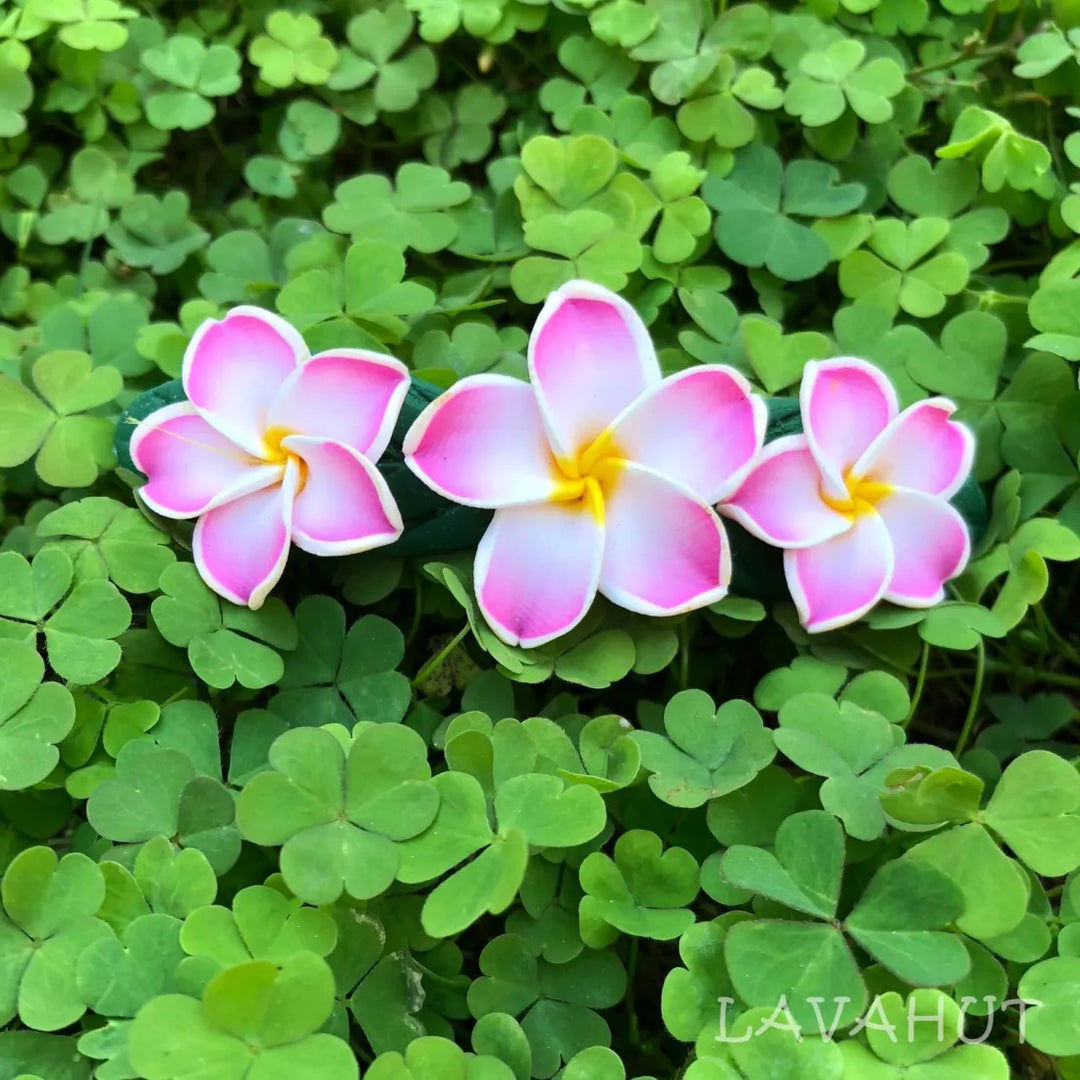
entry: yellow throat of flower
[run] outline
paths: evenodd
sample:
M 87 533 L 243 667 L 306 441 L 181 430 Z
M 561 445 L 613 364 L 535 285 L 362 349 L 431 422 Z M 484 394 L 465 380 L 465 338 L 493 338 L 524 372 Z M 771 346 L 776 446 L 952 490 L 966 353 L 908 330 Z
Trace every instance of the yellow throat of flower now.
M 604 521 L 604 504 L 626 462 L 625 456 L 615 441 L 609 429 L 606 429 L 574 458 L 553 458 L 552 466 L 556 487 L 552 500 L 576 509 L 581 508 L 587 509 L 599 523 Z
M 870 479 L 856 476 L 849 470 L 844 476 L 846 491 L 845 497 L 837 499 L 823 489 L 820 492 L 822 499 L 829 507 L 853 521 L 857 518 L 873 511 L 877 503 L 892 491 L 891 485 Z

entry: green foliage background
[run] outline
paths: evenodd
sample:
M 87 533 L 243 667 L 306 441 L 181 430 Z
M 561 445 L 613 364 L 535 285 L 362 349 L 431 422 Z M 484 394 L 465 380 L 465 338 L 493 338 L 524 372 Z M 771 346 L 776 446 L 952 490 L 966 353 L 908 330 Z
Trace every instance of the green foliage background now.
M 116 0 L 3 0 L 0 12 L 0 869 L 0 1080 L 547 1080 L 769 1080 L 979 1080 L 1080 1076 L 1080 778 L 1075 767 L 1080 654 L 1075 565 L 1080 555 L 1080 33 L 1074 0 L 822 0 L 766 6 L 683 0 L 437 0 L 124 6 Z M 599 605 L 571 636 L 542 650 L 508 649 L 481 623 L 471 595 L 468 552 L 426 561 L 384 552 L 337 562 L 294 555 L 278 593 L 256 614 L 220 601 L 194 573 L 184 527 L 145 516 L 112 449 L 117 418 L 141 393 L 174 378 L 193 328 L 239 302 L 277 309 L 318 349 L 349 344 L 392 351 L 436 386 L 482 370 L 523 375 L 527 331 L 545 294 L 575 275 L 624 291 L 649 323 L 668 373 L 702 361 L 734 364 L 770 396 L 791 394 L 807 359 L 857 353 L 887 370 L 904 402 L 945 393 L 979 435 L 977 475 L 990 497 L 990 524 L 948 603 L 928 612 L 879 609 L 864 624 L 810 640 L 766 588 L 677 620 L 644 620 Z M 984 1042 L 958 1043 L 957 1016 L 966 998 L 969 1039 L 988 1027 L 986 997 L 1040 1002 L 993 1016 Z M 907 1035 L 907 1009 L 946 1020 Z M 815 995 L 838 1038 L 816 1038 Z M 774 1025 L 792 1020 L 812 1029 L 800 1043 Z M 871 1001 L 874 1024 L 852 1030 Z

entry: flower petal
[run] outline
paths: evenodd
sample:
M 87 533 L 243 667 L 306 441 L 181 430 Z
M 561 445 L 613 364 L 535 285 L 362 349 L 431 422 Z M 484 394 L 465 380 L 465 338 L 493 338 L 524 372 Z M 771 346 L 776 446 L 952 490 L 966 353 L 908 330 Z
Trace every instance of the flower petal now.
M 748 381 L 735 370 L 718 364 L 692 368 L 669 377 L 632 403 L 610 428 L 610 440 L 617 454 L 659 473 L 694 492 L 707 503 L 715 503 L 738 486 L 762 448 L 768 413 L 764 401 L 752 393 Z
M 883 596 L 893 573 L 894 563 L 892 544 L 883 519 L 873 512 L 859 516 L 849 531 L 815 546 L 786 551 L 784 557 L 786 579 L 803 625 L 809 632 L 823 632 L 854 622 L 868 612 Z
M 256 492 L 211 510 L 197 520 L 193 538 L 193 553 L 196 566 L 203 580 L 220 595 L 235 603 L 258 609 L 283 572 L 290 544 L 292 507 L 298 484 L 299 468 L 294 458 L 287 465 L 282 483 Z
M 583 501 L 541 504 L 499 509 L 479 544 L 475 561 L 475 583 L 480 610 L 499 638 L 508 643 L 528 648 L 541 645 L 569 631 L 585 616 L 596 594 L 604 542 L 604 528 L 596 509 Z
M 231 310 L 222 320 L 206 320 L 196 331 L 185 352 L 182 375 L 186 396 L 211 424 L 256 456 L 265 455 L 264 436 L 270 404 L 284 381 L 307 356 L 307 349 L 299 333 L 279 316 L 256 307 L 241 306 Z
M 374 465 L 352 447 L 327 439 L 291 435 L 283 441 L 282 447 L 287 453 L 299 455 L 306 467 L 304 482 L 293 503 L 292 538 L 297 546 L 313 554 L 334 556 L 352 554 L 393 543 L 403 532 L 401 514 L 385 480 Z
M 332 440 L 352 447 L 373 462 L 379 459 L 389 442 L 409 385 L 409 373 L 404 364 L 392 357 L 363 350 L 342 349 L 318 354 L 292 372 L 279 389 L 269 408 L 268 425 L 270 429 Z
M 637 397 L 660 381 L 659 365 L 650 336 L 641 318 L 629 303 L 601 286 L 581 281 L 570 281 L 550 295 L 536 321 L 528 348 L 529 369 L 556 455 L 573 460 Z
M 733 518 L 754 535 L 770 544 L 786 548 L 801 548 L 819 544 L 850 529 L 850 520 L 826 504 L 821 497 L 821 471 L 804 435 L 781 437 L 767 444 L 748 477 L 720 508 L 721 512 Z
M 130 452 L 136 466 L 149 480 L 138 492 L 151 510 L 167 518 L 189 518 L 197 516 L 212 508 L 281 481 L 283 471 L 282 466 L 268 465 L 249 454 L 215 429 L 186 401 L 156 410 L 141 421 L 131 436 Z
M 408 431 L 402 447 L 408 467 L 440 495 L 466 505 L 493 508 L 546 501 L 558 490 L 561 480 L 545 433 L 534 389 L 525 382 L 503 375 L 477 375 L 461 380 L 424 410 Z
M 898 407 L 895 390 L 885 375 L 873 365 L 855 358 L 842 357 L 819 362 L 811 361 L 805 366 L 800 392 L 801 409 L 804 431 L 825 479 L 828 493 L 837 499 L 846 497 L 844 477 L 874 440 L 897 415 Z
M 876 507 L 889 533 L 894 551 L 894 569 L 884 598 L 903 606 L 926 607 L 941 601 L 945 597 L 944 583 L 962 571 L 970 555 L 970 537 L 966 524 L 960 514 L 946 500 L 915 491 L 897 490 L 879 500 Z
M 855 467 L 856 474 L 891 486 L 907 488 L 948 499 L 960 489 L 971 469 L 975 448 L 974 437 L 967 427 L 950 419 L 956 408 L 955 403 L 943 398 L 933 398 L 912 405 L 893 421 L 869 447 Z
M 605 484 L 605 548 L 599 586 L 601 594 L 626 609 L 650 615 L 673 615 L 719 601 L 727 592 L 731 575 L 730 551 L 722 523 L 712 507 L 688 490 L 641 466 L 627 463 Z

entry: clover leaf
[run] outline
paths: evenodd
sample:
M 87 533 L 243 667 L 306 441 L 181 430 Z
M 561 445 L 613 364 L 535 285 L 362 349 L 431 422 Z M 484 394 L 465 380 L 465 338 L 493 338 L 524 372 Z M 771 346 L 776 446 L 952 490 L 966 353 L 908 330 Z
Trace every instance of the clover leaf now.
M 199 776 L 190 758 L 183 751 L 159 747 L 149 738 L 128 741 L 118 752 L 114 776 L 101 782 L 91 792 L 87 805 L 87 816 L 98 833 L 110 840 L 122 844 L 138 844 L 159 836 L 175 838 L 179 845 L 200 849 L 216 871 L 222 873 L 235 863 L 240 851 L 240 840 L 234 825 L 235 810 L 232 798 L 220 782 L 208 776 Z
M 734 791 L 748 783 L 773 760 L 776 751 L 771 734 L 764 727 L 759 714 L 748 702 L 737 700 L 727 701 L 717 709 L 712 699 L 702 691 L 688 690 L 675 695 L 664 709 L 665 735 L 644 731 L 635 732 L 632 737 L 639 747 L 643 767 L 650 772 L 649 785 L 657 796 L 669 805 L 684 807 L 702 806 L 709 799 Z
M 762 67 L 753 66 L 738 72 L 735 61 L 729 54 L 721 54 L 712 75 L 688 94 L 688 99 L 680 107 L 676 119 L 680 130 L 691 140 L 701 142 L 712 140 L 723 149 L 738 149 L 751 141 L 757 129 L 757 120 L 749 107 L 773 111 L 783 105 L 784 93 L 776 84 L 774 75 Z
M 114 639 L 126 630 L 131 620 L 131 609 L 114 585 L 103 579 L 81 581 L 71 588 L 74 571 L 71 560 L 63 551 L 53 548 L 39 552 L 31 563 L 15 552 L 0 552 L 0 632 L 33 644 L 38 633 L 42 633 L 50 665 L 60 676 L 70 682 L 85 685 L 96 682 L 115 668 L 121 657 L 121 649 Z
M 395 625 L 375 615 L 364 616 L 345 631 L 345 615 L 340 605 L 329 597 L 309 596 L 299 603 L 295 612 L 299 638 L 298 648 L 286 658 L 284 673 L 278 681 L 280 690 L 271 701 L 270 708 L 293 726 L 320 726 L 334 722 L 350 727 L 358 720 L 392 723 L 402 718 L 412 697 L 408 679 L 396 670 L 404 654 L 404 637 Z
M 425 135 L 423 146 L 425 156 L 430 164 L 450 170 L 464 163 L 473 163 L 483 160 L 491 149 L 494 137 L 492 127 L 506 113 L 507 99 L 484 84 L 470 84 L 461 88 L 452 99 L 433 94 L 424 96 L 419 106 L 419 122 Z
M 505 1063 L 493 1056 L 468 1054 L 449 1039 L 436 1036 L 425 1036 L 411 1041 L 403 1053 L 392 1051 L 380 1054 L 365 1073 L 366 1080 L 423 1080 L 427 1077 L 437 1076 L 449 1080 L 514 1080 L 514 1073 Z
M 837 702 L 821 692 L 805 692 L 789 699 L 780 707 L 775 742 L 779 751 L 806 771 L 827 777 L 818 794 L 823 807 L 841 819 L 850 836 L 868 840 L 881 836 L 887 821 L 877 795 L 885 787 L 885 777 L 894 769 L 906 766 L 957 766 L 954 756 L 934 745 L 906 744 L 903 730 L 879 714 L 862 708 L 853 701 Z
M 0 1016 L 6 1024 L 17 1016 L 26 1026 L 45 1031 L 59 1030 L 77 1021 L 88 1007 L 76 986 L 76 970 L 82 953 L 97 941 L 113 937 L 109 926 L 95 916 L 106 891 L 99 866 L 81 853 L 70 853 L 60 858 L 49 847 L 33 847 L 20 852 L 9 864 L 0 887 L 4 913 L 0 918 L 0 970 Z
M 403 165 L 398 171 L 394 184 L 381 175 L 369 174 L 358 176 L 339 184 L 335 191 L 335 201 L 323 211 L 323 220 L 329 230 L 350 235 L 353 240 L 384 240 L 402 249 L 409 247 L 429 253 L 448 247 L 457 236 L 458 226 L 445 211 L 466 201 L 470 193 L 469 186 L 461 181 L 452 181 L 448 173 L 437 167 L 413 162 Z
M 975 105 L 968 105 L 956 119 L 948 143 L 936 150 L 938 158 L 951 159 L 972 156 L 981 163 L 982 184 L 987 191 L 998 192 L 1007 187 L 1020 191 L 1031 190 L 1039 185 L 1051 166 L 1050 152 L 1043 144 L 1016 131 L 1011 122 L 999 114 Z
M 106 239 L 124 262 L 130 266 L 147 268 L 156 275 L 168 274 L 178 269 L 191 254 L 207 245 L 210 234 L 189 219 L 189 198 L 181 191 L 169 191 L 161 199 L 149 194 L 139 194 L 123 206 L 118 219 L 107 230 Z
M 733 924 L 724 941 L 725 954 L 736 991 L 749 1005 L 772 1005 L 785 994 L 795 1021 L 808 1028 L 814 1023 L 807 997 L 851 998 L 842 1011 L 849 1019 L 859 1014 L 868 997 L 842 931 L 904 981 L 925 985 L 950 985 L 966 975 L 971 961 L 960 938 L 946 930 L 963 911 L 964 901 L 959 889 L 944 875 L 930 866 L 897 861 L 881 866 L 844 922 L 835 925 L 843 866 L 843 831 L 834 818 L 819 810 L 789 815 L 777 831 L 773 850 L 734 845 L 725 852 L 721 866 L 728 881 L 825 922 L 749 921 Z
M 76 580 L 109 579 L 126 592 L 147 593 L 157 589 L 162 572 L 175 561 L 175 555 L 168 546 L 168 538 L 138 511 L 110 498 L 94 496 L 75 501 L 48 514 L 38 523 L 37 534 L 65 552 L 73 563 Z
M 717 241 L 726 255 L 747 266 L 765 268 L 786 280 L 801 281 L 820 272 L 831 259 L 829 247 L 819 235 L 795 218 L 830 218 L 849 213 L 862 203 L 866 192 L 862 184 L 837 184 L 838 174 L 830 165 L 808 160 L 793 161 L 785 168 L 776 152 L 760 143 L 741 150 L 728 177 L 710 176 L 701 189 L 704 200 L 719 212 L 715 227 Z
M 254 961 L 230 967 L 212 978 L 200 999 L 171 993 L 154 998 L 139 1011 L 131 1028 L 129 1054 L 133 1068 L 151 1080 L 180 1080 L 208 1060 L 213 1062 L 215 1080 L 240 1080 L 287 1075 L 298 1080 L 358 1080 L 360 1070 L 347 1043 L 335 1036 L 318 1032 L 332 1010 L 335 980 L 325 961 L 311 953 L 301 951 L 276 965 L 266 961 Z
M 468 1004 L 472 1015 L 478 1019 L 496 1011 L 518 1017 L 532 1049 L 534 1074 L 552 1076 L 560 1066 L 586 1047 L 610 1044 L 610 1029 L 595 1009 L 606 1008 L 620 999 L 626 984 L 626 973 L 615 954 L 609 950 L 584 952 L 565 964 L 555 965 L 536 958 L 521 937 L 506 934 L 488 943 L 479 957 L 482 974 L 468 989 Z
M 18 790 L 27 788 L 45 779 L 57 764 L 60 756 L 57 746 L 71 731 L 75 718 L 75 707 L 70 692 L 58 683 L 42 681 L 45 666 L 36 650 L 26 642 L 0 638 L 0 790 Z
M 338 52 L 332 41 L 322 35 L 321 23 L 316 17 L 307 13 L 294 14 L 280 9 L 271 13 L 266 20 L 266 34 L 256 36 L 249 44 L 248 57 L 260 70 L 260 78 L 272 87 L 286 88 L 297 82 L 313 85 L 326 84 L 338 62 Z
M 178 939 L 187 955 L 211 961 L 211 967 L 199 969 L 206 974 L 254 959 L 280 963 L 296 953 L 309 952 L 326 958 L 337 944 L 338 930 L 333 918 L 326 911 L 308 907 L 272 888 L 254 885 L 238 891 L 230 907 L 211 905 L 194 909 L 184 921 Z
M 112 466 L 112 422 L 92 412 L 112 402 L 123 387 L 120 372 L 109 366 L 94 367 L 90 355 L 77 350 L 57 350 L 40 355 L 31 366 L 32 390 L 16 378 L 0 372 L 0 425 L 5 433 L 4 447 L 0 450 L 0 466 L 8 468 L 35 457 L 35 469 L 43 482 L 60 487 L 84 487 L 92 484 L 100 472 Z
M 473 37 L 484 38 L 495 30 L 502 18 L 504 3 L 500 0 L 406 0 L 406 7 L 419 17 L 419 34 L 426 42 L 443 42 L 461 27 Z
M 26 130 L 26 120 L 24 114 L 33 101 L 33 85 L 27 75 L 21 70 L 5 63 L 0 68 L 0 137 L 12 138 L 21 134 Z
M 125 22 L 136 18 L 139 12 L 135 9 L 123 6 L 115 0 L 29 0 L 26 9 L 29 16 L 46 22 L 60 24 L 59 40 L 73 49 L 87 51 L 113 52 L 123 47 L 130 34 Z
M 659 836 L 645 830 L 630 830 L 619 837 L 614 849 L 614 859 L 598 851 L 588 855 L 578 871 L 585 895 L 581 901 L 580 914 L 582 939 L 590 948 L 604 948 L 618 938 L 618 932 L 665 941 L 682 935 L 695 916 L 689 907 L 699 891 L 699 872 L 696 860 L 686 849 L 675 847 L 663 851 Z
M 883 994 L 875 1005 L 875 1027 L 866 1029 L 868 1046 L 854 1040 L 844 1040 L 839 1047 L 845 1068 L 854 1075 L 865 1072 L 886 1080 L 908 1076 L 914 1068 L 926 1075 L 984 1077 L 988 1080 L 1008 1080 L 1010 1073 L 1007 1059 L 997 1047 L 976 1043 L 954 1046 L 962 1030 L 961 1006 L 938 990 L 917 988 L 904 999 L 895 990 Z M 926 1018 L 920 1027 L 915 1027 L 920 1018 Z M 941 1027 L 935 1019 L 939 1014 L 942 1018 Z
M 353 49 L 373 71 L 367 78 L 374 78 L 372 89 L 362 92 L 370 100 L 371 120 L 376 112 L 398 113 L 415 107 L 422 94 L 436 81 L 438 66 L 435 53 L 426 46 L 416 46 L 401 56 L 397 55 L 410 38 L 416 22 L 404 4 L 393 2 L 383 10 L 371 9 L 353 17 L 347 27 L 347 37 Z
M 808 51 L 799 60 L 797 72 L 790 81 L 784 97 L 784 108 L 808 127 L 820 127 L 838 120 L 849 106 L 858 117 L 870 124 L 883 124 L 894 116 L 893 100 L 906 86 L 903 70 L 889 57 L 866 58 L 866 49 L 862 42 L 854 39 L 840 39 L 822 49 Z
M 967 260 L 957 252 L 943 250 L 931 255 L 948 236 L 951 227 L 945 219 L 926 217 L 908 223 L 893 218 L 877 221 L 874 225 L 868 243 L 869 251 L 862 249 L 852 252 L 841 261 L 839 271 L 840 286 L 844 294 L 857 301 L 880 306 L 892 314 L 901 309 L 919 318 L 928 318 L 943 311 L 948 297 L 961 293 L 968 281 L 971 272 Z
M 399 870 L 399 843 L 422 833 L 436 817 L 440 790 L 431 783 L 424 742 L 413 730 L 395 724 L 360 725 L 347 749 L 326 729 L 302 728 L 286 732 L 275 741 L 270 750 L 271 771 L 258 774 L 245 785 L 236 807 L 241 834 L 257 844 L 282 846 L 281 867 L 286 882 L 296 895 L 311 903 L 330 903 L 344 891 L 360 900 L 376 896 L 391 884 Z
M 185 35 L 176 35 L 168 38 L 160 47 L 148 49 L 141 56 L 142 65 L 158 79 L 180 89 L 155 92 L 146 101 L 147 118 L 154 126 L 163 130 L 176 129 L 193 130 L 212 122 L 216 108 L 207 98 L 229 96 L 241 86 L 240 71 L 241 58 L 234 48 L 223 44 L 205 45 L 196 38 Z
M 157 597 L 150 606 L 154 622 L 164 638 L 172 644 L 186 648 L 193 670 L 208 685 L 224 689 L 236 683 L 252 689 L 260 689 L 278 681 L 285 666 L 277 649 L 291 650 L 299 641 L 296 626 L 285 606 L 271 599 L 258 613 L 220 600 L 201 580 L 193 564 L 177 563 L 166 568 L 160 579 L 160 587 L 164 595 Z

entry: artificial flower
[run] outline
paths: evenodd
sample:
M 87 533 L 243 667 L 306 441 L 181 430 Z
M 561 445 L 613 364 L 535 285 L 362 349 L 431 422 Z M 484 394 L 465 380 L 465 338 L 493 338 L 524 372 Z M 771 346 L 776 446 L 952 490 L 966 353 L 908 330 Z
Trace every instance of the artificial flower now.
M 752 471 L 722 509 L 764 541 L 784 549 L 785 575 L 802 623 L 811 632 L 830 630 L 857 620 L 882 599 L 907 607 L 929 607 L 944 598 L 944 583 L 962 571 L 970 555 L 970 536 L 965 521 L 949 501 L 967 479 L 973 461 L 974 439 L 969 429 L 951 419 L 956 405 L 941 397 L 921 401 L 900 412 L 893 386 L 879 369 L 856 358 L 839 358 L 806 364 L 800 391 L 800 407 L 804 433 L 778 439 L 767 446 Z
M 496 510 L 475 556 L 474 583 L 481 611 L 498 636 L 508 643 L 534 647 L 566 633 L 584 617 L 597 592 L 626 609 L 652 615 L 672 615 L 713 603 L 725 595 L 730 581 L 730 553 L 723 525 L 712 506 L 737 487 L 763 444 L 766 408 L 739 373 L 720 365 L 703 365 L 663 378 L 648 331 L 633 307 L 608 289 L 574 280 L 551 294 L 538 317 L 528 347 L 529 383 L 498 374 L 463 378 L 422 413 L 407 434 L 403 449 L 407 464 L 429 487 L 457 503 Z
M 197 518 L 193 541 L 194 562 L 206 584 L 228 600 L 257 609 L 283 572 L 291 542 L 314 555 L 346 555 L 389 544 L 402 533 L 402 521 L 393 496 L 375 465 L 388 443 L 410 380 L 406 367 L 394 358 L 362 350 L 336 349 L 311 356 L 298 332 L 281 318 L 259 308 L 243 306 L 199 326 L 186 351 L 181 374 L 187 401 L 158 409 L 139 423 L 130 442 L 133 461 L 148 478 L 139 495 L 150 509 L 167 518 Z

